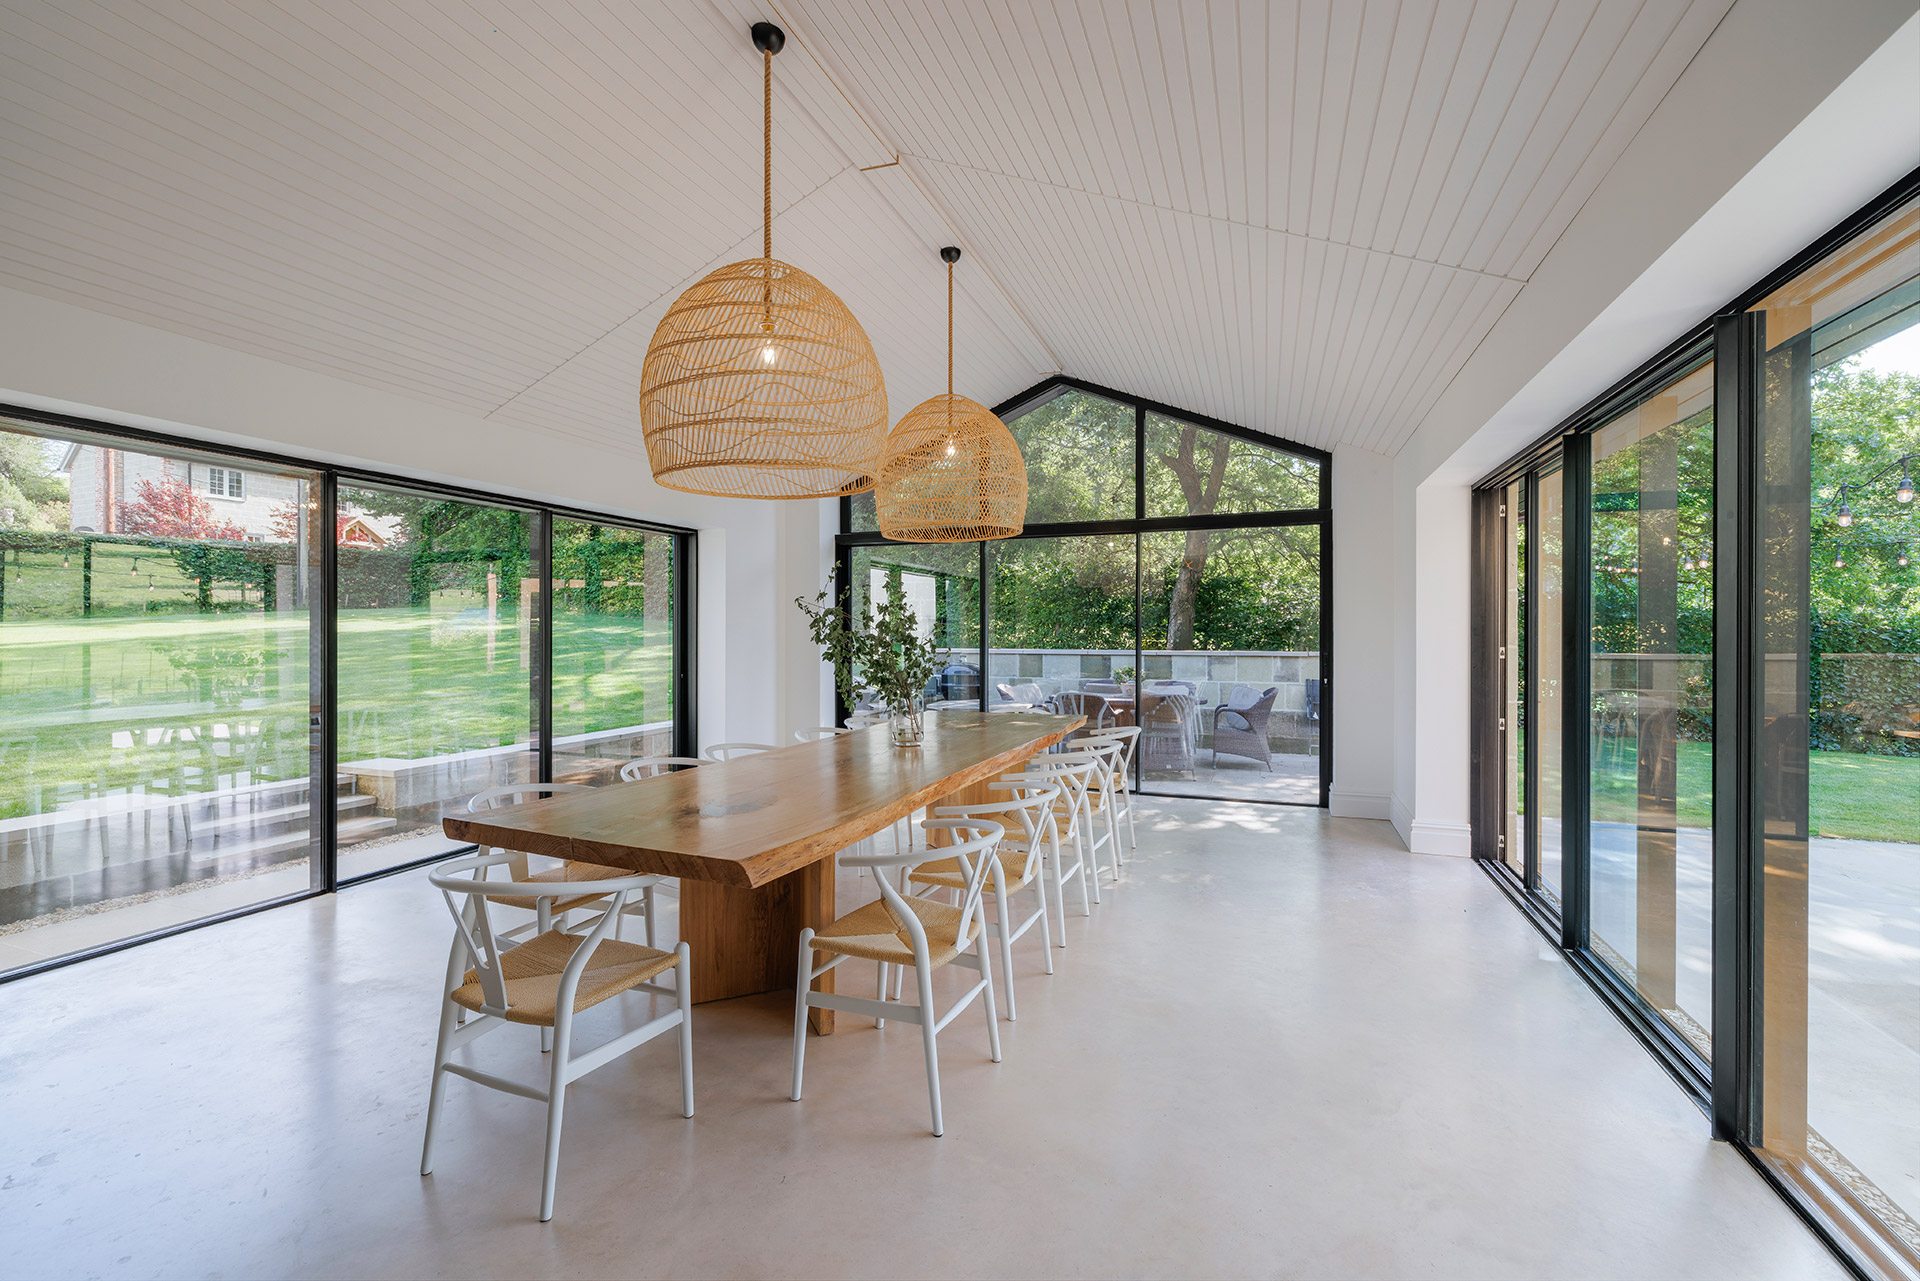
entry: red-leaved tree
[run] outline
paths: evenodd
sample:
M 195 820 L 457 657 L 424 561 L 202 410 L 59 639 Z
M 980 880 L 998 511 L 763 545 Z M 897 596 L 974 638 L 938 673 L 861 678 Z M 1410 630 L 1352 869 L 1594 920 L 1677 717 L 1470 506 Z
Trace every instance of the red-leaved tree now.
M 143 480 L 137 485 L 137 498 L 122 509 L 122 524 L 127 532 L 155 537 L 212 540 L 245 540 L 246 532 L 242 526 L 219 518 L 205 498 L 180 479 L 167 478 L 159 481 Z

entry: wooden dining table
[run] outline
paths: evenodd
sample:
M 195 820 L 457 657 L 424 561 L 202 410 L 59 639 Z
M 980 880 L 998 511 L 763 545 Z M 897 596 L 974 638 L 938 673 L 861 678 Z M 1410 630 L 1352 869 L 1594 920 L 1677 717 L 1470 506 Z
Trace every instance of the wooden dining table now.
M 821 928 L 835 919 L 836 853 L 924 807 L 986 799 L 988 783 L 1067 738 L 1085 719 L 1077 715 L 940 710 L 926 713 L 925 742 L 914 748 L 893 747 L 886 724 L 643 779 L 442 820 L 445 833 L 454 840 L 680 879 L 680 938 L 690 945 L 693 1001 L 704 1002 L 794 987 L 798 939 L 802 927 Z M 832 1032 L 834 1011 L 812 1010 L 815 1032 Z M 814 985 L 832 991 L 832 971 Z

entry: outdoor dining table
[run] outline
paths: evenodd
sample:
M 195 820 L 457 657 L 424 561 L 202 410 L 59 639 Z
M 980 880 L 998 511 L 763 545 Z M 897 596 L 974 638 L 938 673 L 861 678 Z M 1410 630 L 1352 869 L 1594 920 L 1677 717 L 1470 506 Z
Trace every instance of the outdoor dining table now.
M 835 918 L 836 853 L 924 807 L 991 799 L 987 784 L 1066 738 L 1085 721 L 1077 715 L 927 711 L 925 741 L 920 747 L 893 747 L 886 724 L 710 764 L 482 813 L 446 817 L 443 830 L 455 840 L 680 879 L 680 938 L 691 946 L 692 997 L 696 1003 L 792 988 L 797 971 L 797 938 L 802 927 L 822 928 Z M 833 1011 L 815 1009 L 811 1025 L 822 1035 L 833 1030 Z M 817 990 L 833 991 L 831 971 L 815 982 Z

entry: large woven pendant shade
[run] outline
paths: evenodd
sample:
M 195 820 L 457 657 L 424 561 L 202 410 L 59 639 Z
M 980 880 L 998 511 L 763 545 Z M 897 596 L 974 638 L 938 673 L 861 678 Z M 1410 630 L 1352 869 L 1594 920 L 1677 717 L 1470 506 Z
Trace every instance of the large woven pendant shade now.
M 1023 458 L 1006 425 L 984 405 L 952 392 L 952 269 L 961 252 L 952 246 L 941 251 L 948 265 L 948 303 L 949 391 L 909 410 L 888 435 L 875 497 L 880 529 L 885 538 L 911 542 L 961 542 L 1010 538 L 1023 529 L 1028 487 Z
M 751 32 L 763 56 L 764 144 L 763 257 L 722 266 L 691 286 L 671 306 L 656 328 L 644 362 L 639 399 L 643 436 L 655 481 L 672 488 L 711 495 L 774 499 L 836 497 L 873 488 L 889 419 L 883 377 L 869 338 L 847 306 L 815 277 L 773 257 L 771 187 L 771 64 L 785 39 L 778 27 L 757 22 Z

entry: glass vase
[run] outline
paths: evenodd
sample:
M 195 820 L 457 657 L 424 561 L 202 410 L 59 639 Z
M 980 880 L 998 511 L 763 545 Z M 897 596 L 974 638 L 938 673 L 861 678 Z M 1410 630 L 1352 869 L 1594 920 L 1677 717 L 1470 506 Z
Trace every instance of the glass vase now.
M 901 748 L 922 746 L 924 738 L 924 698 L 916 696 L 902 702 L 896 702 L 890 709 L 890 733 L 892 745 Z

